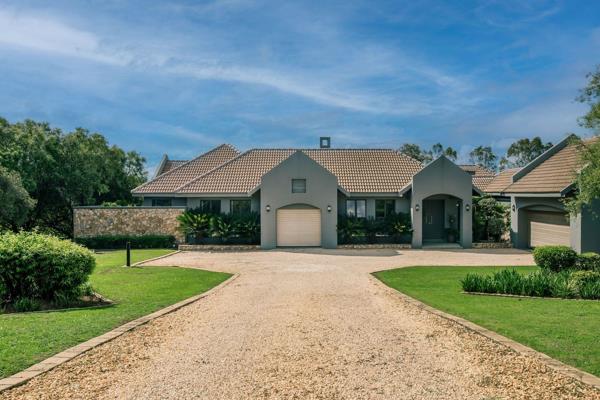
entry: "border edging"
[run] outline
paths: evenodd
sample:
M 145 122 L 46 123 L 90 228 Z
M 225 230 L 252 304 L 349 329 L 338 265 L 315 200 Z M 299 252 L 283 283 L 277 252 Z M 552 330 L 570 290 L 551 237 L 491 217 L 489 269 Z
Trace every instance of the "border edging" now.
M 163 255 L 148 259 L 137 262 L 132 264 L 131 267 L 136 267 L 148 262 L 150 262 L 164 258 L 178 253 L 182 251 L 180 250 L 173 250 L 173 251 Z
M 421 309 L 462 326 L 470 331 L 485 337 L 520 354 L 536 358 L 550 368 L 556 371 L 572 378 L 584 384 L 600 389 L 600 378 L 594 375 L 564 363 L 534 349 L 499 334 L 465 319 L 442 311 L 428 305 L 391 287 L 387 285 L 382 281 L 377 278 L 374 274 L 382 271 L 373 272 L 369 274 L 371 279 L 390 293 L 399 297 L 411 304 Z
M 125 333 L 165 315 L 169 314 L 212 294 L 218 290 L 226 286 L 239 277 L 238 272 L 218 285 L 200 294 L 193 296 L 144 316 L 128 322 L 105 333 L 69 348 L 23 370 L 6 378 L 0 379 L 0 393 L 24 384 L 33 378 L 43 374 L 83 354 L 92 349 L 111 341 Z

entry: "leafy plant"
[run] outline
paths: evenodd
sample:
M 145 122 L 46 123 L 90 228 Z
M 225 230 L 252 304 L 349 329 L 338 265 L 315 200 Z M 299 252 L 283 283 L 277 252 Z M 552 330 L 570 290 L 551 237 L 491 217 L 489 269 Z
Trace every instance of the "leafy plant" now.
M 500 241 L 502 237 L 508 230 L 507 216 L 509 213 L 509 209 L 490 196 L 485 196 L 481 197 L 475 197 L 473 200 L 474 205 L 473 220 L 473 234 L 476 241 L 480 240 L 491 241 Z
M 4 288 L 2 301 L 13 302 L 23 298 L 39 299 L 49 301 L 55 300 L 57 296 L 78 297 L 81 293 L 82 285 L 86 283 L 95 266 L 95 259 L 90 251 L 72 242 L 41 234 L 27 232 L 16 233 L 5 233 L 0 235 L 0 285 Z
M 592 252 L 588 252 L 579 255 L 577 259 L 576 266 L 577 270 L 591 270 L 595 271 L 600 272 L 600 255 L 596 253 Z
M 16 312 L 28 312 L 37 311 L 41 309 L 41 304 L 39 300 L 27 297 L 22 297 L 13 302 L 12 306 Z
M 539 267 L 546 270 L 557 272 L 566 269 L 570 269 L 575 266 L 577 259 L 577 253 L 568 246 L 539 246 L 534 249 L 533 254 L 534 260 Z
M 179 224 L 179 228 L 183 233 L 193 235 L 198 239 L 200 239 L 205 236 L 206 236 L 211 225 L 211 216 L 208 214 L 201 214 L 188 210 L 187 210 L 181 214 L 177 217 Z
M 235 235 L 236 231 L 235 226 L 230 217 L 225 215 L 214 215 L 210 220 L 210 231 L 212 236 L 219 238 L 226 242 Z

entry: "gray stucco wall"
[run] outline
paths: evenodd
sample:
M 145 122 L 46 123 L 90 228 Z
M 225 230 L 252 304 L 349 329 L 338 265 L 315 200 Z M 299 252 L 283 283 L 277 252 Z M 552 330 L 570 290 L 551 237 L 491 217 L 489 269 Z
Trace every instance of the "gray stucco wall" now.
M 337 244 L 338 186 L 337 178 L 302 152 L 296 152 L 262 177 L 260 190 L 261 218 L 261 247 L 265 249 L 275 248 L 277 244 L 277 225 L 276 221 L 277 209 L 294 204 L 304 204 L 319 208 L 321 212 L 321 221 L 322 247 L 329 248 L 336 248 Z M 291 179 L 306 179 L 306 193 L 291 193 Z M 270 213 L 265 211 L 267 204 L 271 209 Z M 332 207 L 330 212 L 326 211 L 328 206 Z
M 467 173 L 447 158 L 442 156 L 414 175 L 412 182 L 411 210 L 413 225 L 413 235 L 412 244 L 413 248 L 421 248 L 423 243 L 422 239 L 423 229 L 422 219 L 423 201 L 429 197 L 437 195 L 443 195 L 454 196 L 462 201 L 460 216 L 460 244 L 465 248 L 470 248 L 472 245 L 472 177 Z M 419 211 L 416 211 L 416 205 L 419 205 Z M 467 205 L 469 206 L 469 211 L 465 210 Z M 453 200 L 455 205 L 456 199 Z
M 592 251 L 600 253 L 600 199 L 596 199 L 592 204 L 591 207 L 585 207 L 582 212 L 580 220 L 580 239 L 579 243 L 580 245 L 579 249 L 574 249 L 581 252 L 588 252 Z
M 511 240 L 514 247 L 524 249 L 529 248 L 529 234 L 528 211 L 554 211 L 552 212 L 564 211 L 564 207 L 557 197 L 517 197 L 513 196 L 511 199 Z M 574 248 L 577 247 L 576 243 L 579 230 L 577 220 L 577 218 L 571 218 L 571 243 Z

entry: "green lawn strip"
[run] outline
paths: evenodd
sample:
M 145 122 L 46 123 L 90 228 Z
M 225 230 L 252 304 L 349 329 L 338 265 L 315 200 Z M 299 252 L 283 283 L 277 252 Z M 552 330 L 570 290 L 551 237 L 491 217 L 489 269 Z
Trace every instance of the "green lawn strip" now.
M 124 268 L 125 258 L 125 251 L 114 251 L 97 254 L 97 267 L 90 279 L 93 288 L 102 295 L 116 302 L 114 306 L 105 308 L 72 310 L 45 313 L 7 314 L 0 315 L 0 377 L 9 376 L 61 351 L 104 333 L 127 322 L 208 290 L 229 278 L 229 274 L 192 269 L 170 267 Z M 132 263 L 166 254 L 173 250 L 132 250 Z
M 457 315 L 535 349 L 561 361 L 596 375 L 600 377 L 600 346 L 598 341 L 600 329 L 600 301 L 590 301 L 555 299 L 529 299 L 461 294 L 460 280 L 469 272 L 490 273 L 507 267 L 441 267 L 421 266 L 379 272 L 374 275 L 389 286 L 442 311 Z M 535 271 L 538 267 L 515 267 L 519 271 L 525 273 Z

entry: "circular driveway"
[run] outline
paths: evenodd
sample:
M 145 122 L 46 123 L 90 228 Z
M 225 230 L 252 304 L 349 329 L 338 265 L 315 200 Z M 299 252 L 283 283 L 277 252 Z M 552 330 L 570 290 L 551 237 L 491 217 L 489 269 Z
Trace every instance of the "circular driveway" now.
M 5 393 L 5 398 L 107 398 L 174 399 L 188 398 L 223 399 L 542 399 L 600 398 L 598 392 L 554 371 L 535 359 L 520 355 L 462 327 L 411 305 L 370 278 L 369 272 L 403 266 L 425 265 L 529 265 L 533 263 L 530 253 L 516 250 L 307 250 L 225 253 L 184 252 L 151 262 L 152 265 L 175 265 L 238 273 L 238 278 L 208 297 L 134 330 L 59 367 L 19 388 Z

